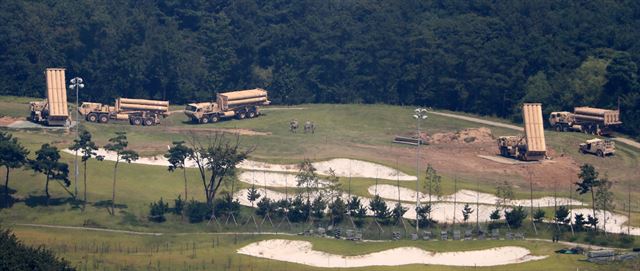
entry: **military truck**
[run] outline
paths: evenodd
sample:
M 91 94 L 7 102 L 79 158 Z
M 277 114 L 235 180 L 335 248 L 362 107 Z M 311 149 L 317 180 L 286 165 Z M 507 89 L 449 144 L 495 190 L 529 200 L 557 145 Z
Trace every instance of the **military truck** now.
M 525 130 L 525 136 L 500 136 L 497 141 L 501 156 L 512 157 L 524 161 L 530 161 L 543 160 L 546 156 L 546 144 L 544 135 L 542 111 L 540 103 L 525 103 L 522 108 Z
M 552 112 L 549 117 L 549 121 L 552 127 L 557 131 L 577 131 L 597 135 L 605 135 L 610 133 L 611 128 L 622 124 L 620 117 L 619 110 L 611 110 L 588 107 L 575 107 L 573 112 L 562 111 L 560 112 Z
M 160 123 L 160 117 L 164 118 L 170 114 L 168 101 L 138 99 L 116 98 L 114 106 L 106 105 L 101 103 L 83 102 L 79 108 L 79 113 L 85 117 L 87 121 L 102 123 L 106 123 L 110 120 L 127 121 L 132 125 L 137 125 L 152 126 Z
M 256 89 L 236 91 L 221 93 L 217 94 L 217 98 L 215 102 L 210 102 L 192 103 L 187 105 L 184 111 L 185 115 L 193 121 L 191 122 L 204 124 L 217 122 L 221 120 L 234 117 L 238 119 L 253 118 L 260 115 L 259 107 L 270 104 L 267 91 L 263 89 L 258 88 Z
M 29 119 L 34 122 L 44 124 L 50 126 L 66 126 L 70 124 L 67 100 L 67 94 L 65 82 L 65 68 L 47 68 L 45 72 L 47 92 L 47 98 L 42 101 L 33 101 L 29 103 L 30 107 L 30 114 Z
M 584 154 L 588 153 L 595 154 L 600 157 L 604 157 L 608 155 L 613 155 L 615 152 L 615 145 L 613 141 L 594 138 L 586 141 L 585 143 L 580 143 L 579 147 L 579 151 Z

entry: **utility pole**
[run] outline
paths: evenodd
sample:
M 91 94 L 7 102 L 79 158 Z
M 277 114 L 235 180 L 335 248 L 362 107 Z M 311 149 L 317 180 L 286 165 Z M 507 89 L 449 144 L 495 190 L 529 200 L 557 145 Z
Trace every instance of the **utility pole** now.
M 420 170 L 419 166 L 420 162 L 420 148 L 422 141 L 420 130 L 420 121 L 426 119 L 427 119 L 427 109 L 422 108 L 418 108 L 414 110 L 415 114 L 412 116 L 416 119 L 417 125 L 417 132 L 418 142 L 416 146 L 416 233 L 419 233 L 419 219 L 418 208 L 420 208 L 419 189 L 419 180 L 420 180 L 419 176 Z
M 80 123 L 78 114 L 79 112 L 79 96 L 78 96 L 80 88 L 84 88 L 83 79 L 79 77 L 74 77 L 70 82 L 69 89 L 75 89 L 76 93 L 76 108 L 75 112 L 76 130 L 76 138 L 79 142 L 79 135 Z M 77 198 L 78 190 L 78 150 L 75 150 L 74 169 L 75 169 L 74 174 L 75 181 L 74 190 L 74 199 Z

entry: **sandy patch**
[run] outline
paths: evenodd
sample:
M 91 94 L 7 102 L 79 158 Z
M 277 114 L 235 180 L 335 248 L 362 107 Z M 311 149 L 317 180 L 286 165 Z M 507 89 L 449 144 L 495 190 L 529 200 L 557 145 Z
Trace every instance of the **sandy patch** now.
M 296 187 L 297 183 L 296 176 L 293 174 L 273 172 L 268 172 L 262 171 L 258 172 L 254 171 L 246 171 L 240 174 L 239 179 L 241 181 L 248 184 L 255 184 L 256 186 L 277 187 Z M 329 183 L 325 180 L 319 179 L 319 189 L 324 187 Z
M 529 250 L 521 247 L 507 246 L 481 250 L 449 252 L 435 252 L 427 251 L 414 247 L 402 247 L 356 256 L 345 256 L 314 250 L 311 243 L 307 241 L 275 239 L 270 239 L 253 243 L 241 248 L 237 252 L 241 254 L 257 257 L 295 263 L 324 268 L 346 268 L 376 266 L 395 266 L 411 264 L 445 265 L 452 266 L 493 266 L 511 264 L 543 259 L 547 256 L 533 256 Z
M 436 133 L 430 136 L 423 136 L 423 139 L 429 144 L 459 143 L 466 143 L 489 142 L 494 142 L 494 137 L 490 129 L 485 127 L 479 128 L 471 128 L 460 130 L 456 132 Z
M 434 195 L 431 201 L 454 202 L 454 200 L 460 203 L 474 203 L 486 204 L 490 205 L 495 204 L 498 199 L 497 197 L 491 194 L 478 192 L 470 190 L 461 189 L 454 194 L 444 196 L 438 200 Z M 393 186 L 395 185 L 382 184 L 380 185 L 373 185 L 368 188 L 368 192 L 372 195 L 378 194 L 383 198 L 396 201 L 398 200 L 398 193 L 400 196 L 400 201 L 416 201 L 416 191 L 408 188 Z M 541 197 L 543 198 L 533 198 L 533 207 L 546 207 L 558 205 L 564 205 L 583 206 L 585 204 L 577 200 L 573 200 L 568 198 Z M 526 207 L 531 206 L 531 200 L 528 199 L 512 200 L 508 205 L 516 206 L 520 205 Z M 420 200 L 425 203 L 428 199 L 428 193 L 419 193 Z
M 628 217 L 624 215 L 617 214 L 606 211 L 596 210 L 596 216 L 598 219 L 598 229 L 602 229 L 605 217 L 606 217 L 606 232 L 617 233 L 629 233 L 636 236 L 640 235 L 640 228 L 631 226 L 623 225 L 628 221 Z M 580 213 L 583 214 L 586 220 L 587 216 L 592 214 L 592 210 L 585 208 L 571 210 L 571 218 L 573 222 L 576 214 Z
M 15 122 L 23 120 L 24 119 L 18 118 L 7 116 L 3 116 L 1 117 L 0 118 L 0 126 L 8 126 L 14 123 Z
M 338 177 L 350 177 L 377 178 L 382 179 L 407 181 L 416 180 L 416 177 L 405 174 L 389 167 L 369 162 L 351 159 L 338 158 L 326 161 L 316 162 L 312 164 L 317 168 L 317 173 L 323 175 L 329 175 L 329 169 L 333 169 Z M 257 171 L 284 172 L 298 172 L 297 164 L 275 164 L 246 160 L 238 165 L 238 168 Z M 141 157 L 132 163 L 161 166 L 168 166 L 170 162 L 164 157 L 159 155 L 150 157 Z M 116 161 L 116 154 L 102 149 L 95 152 L 105 157 L 105 160 Z M 185 165 L 190 168 L 196 168 L 195 162 L 188 160 Z M 74 154 L 74 150 L 64 149 L 66 153 Z

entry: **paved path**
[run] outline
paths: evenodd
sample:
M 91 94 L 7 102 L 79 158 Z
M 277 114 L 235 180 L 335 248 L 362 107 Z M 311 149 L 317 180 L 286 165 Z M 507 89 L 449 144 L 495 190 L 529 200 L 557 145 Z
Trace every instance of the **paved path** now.
M 458 115 L 449 113 L 437 112 L 433 111 L 429 113 L 441 116 L 454 118 L 468 121 L 478 123 L 499 127 L 510 129 L 522 132 L 525 130 L 521 127 L 515 125 L 507 124 L 499 122 L 491 121 L 473 117 Z M 636 148 L 640 150 L 640 142 L 625 138 L 613 137 L 612 140 L 620 142 Z

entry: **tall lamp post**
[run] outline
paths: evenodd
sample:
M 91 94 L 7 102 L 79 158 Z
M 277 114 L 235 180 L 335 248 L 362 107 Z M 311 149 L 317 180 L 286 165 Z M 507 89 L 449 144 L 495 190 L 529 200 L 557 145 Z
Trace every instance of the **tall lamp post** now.
M 76 130 L 76 139 L 79 140 L 79 119 L 78 115 L 79 111 L 79 96 L 78 98 L 79 89 L 84 88 L 83 79 L 79 77 L 74 77 L 70 82 L 69 89 L 75 89 L 76 93 L 76 108 L 75 112 Z M 78 150 L 76 150 L 75 155 L 74 166 L 75 170 L 74 174 L 75 180 L 74 194 L 74 198 L 77 197 L 78 191 L 78 185 L 77 187 L 78 179 Z
M 419 219 L 418 208 L 420 208 L 419 187 L 419 176 L 420 170 L 419 166 L 420 162 L 420 147 L 422 140 L 420 133 L 420 124 L 421 120 L 427 119 L 427 109 L 421 108 L 417 108 L 414 112 L 413 118 L 415 118 L 417 122 L 417 129 L 418 143 L 416 146 L 416 235 L 419 231 Z

